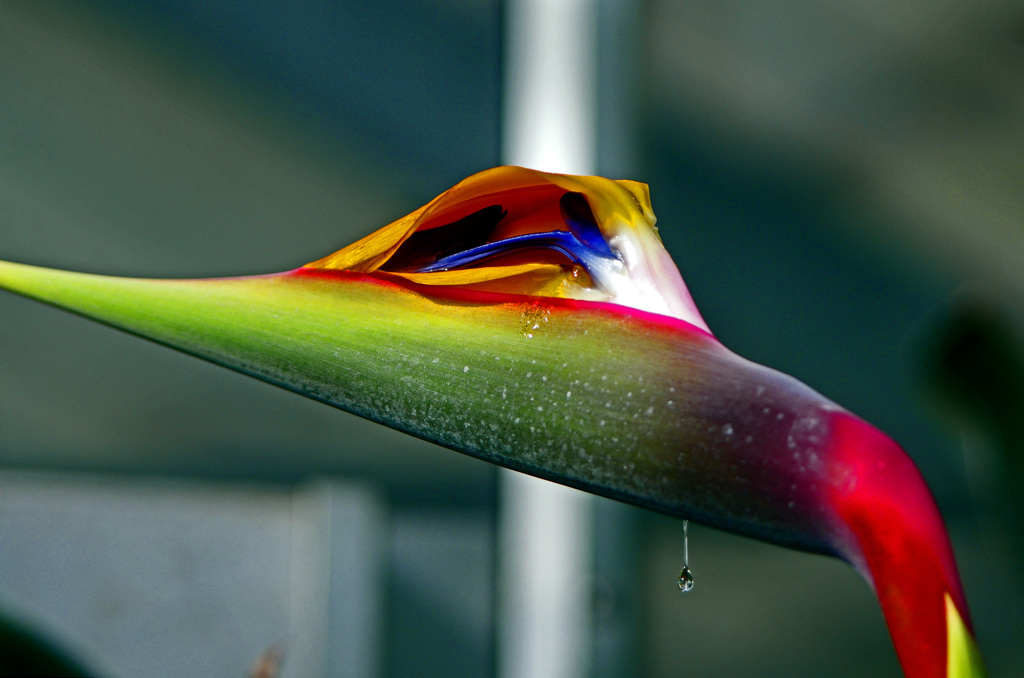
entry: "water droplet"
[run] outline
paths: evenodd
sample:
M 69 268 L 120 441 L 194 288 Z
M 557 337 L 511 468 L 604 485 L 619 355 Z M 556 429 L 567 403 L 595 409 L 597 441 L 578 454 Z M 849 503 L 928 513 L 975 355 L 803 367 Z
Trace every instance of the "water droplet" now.
M 694 585 L 694 579 L 691 571 L 688 566 L 688 520 L 683 520 L 684 542 L 684 563 L 679 575 L 678 584 L 681 591 L 685 593 L 691 591 Z
M 684 593 L 690 592 L 693 588 L 694 584 L 694 579 L 692 573 L 688 567 L 684 566 L 680 572 L 678 582 L 679 589 Z

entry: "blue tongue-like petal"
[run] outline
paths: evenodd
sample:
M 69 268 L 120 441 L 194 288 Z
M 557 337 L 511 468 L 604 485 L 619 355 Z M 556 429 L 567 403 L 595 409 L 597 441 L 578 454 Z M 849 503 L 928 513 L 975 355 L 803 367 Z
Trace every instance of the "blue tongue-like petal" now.
M 584 195 L 578 192 L 568 192 L 562 196 L 559 203 L 562 217 L 569 230 L 580 243 L 602 257 L 611 258 L 616 258 L 596 223 L 593 213 Z
M 555 250 L 563 254 L 573 261 L 585 266 L 597 254 L 581 243 L 572 233 L 564 231 L 552 231 L 511 237 L 466 250 L 462 252 L 441 258 L 430 264 L 418 268 L 417 272 L 431 272 L 463 268 L 479 264 L 496 257 L 525 249 L 535 248 Z
M 416 268 L 417 272 L 431 272 L 458 269 L 480 264 L 488 260 L 517 251 L 536 248 L 553 250 L 561 253 L 590 272 L 600 260 L 617 260 L 604 238 L 583 195 L 574 191 L 561 196 L 560 207 L 563 219 L 569 231 L 552 231 L 519 235 L 476 246 L 457 253 L 442 257 L 430 263 Z

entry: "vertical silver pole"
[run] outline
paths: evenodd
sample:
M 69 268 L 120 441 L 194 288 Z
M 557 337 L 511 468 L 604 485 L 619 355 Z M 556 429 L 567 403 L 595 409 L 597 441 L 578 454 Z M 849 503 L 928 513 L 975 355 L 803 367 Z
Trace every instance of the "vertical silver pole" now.
M 580 678 L 588 673 L 591 653 L 592 507 L 589 495 L 520 474 L 503 471 L 500 537 L 500 601 L 498 668 L 500 678 Z M 595 173 L 596 0 L 507 0 L 503 162 L 547 171 L 581 174 Z

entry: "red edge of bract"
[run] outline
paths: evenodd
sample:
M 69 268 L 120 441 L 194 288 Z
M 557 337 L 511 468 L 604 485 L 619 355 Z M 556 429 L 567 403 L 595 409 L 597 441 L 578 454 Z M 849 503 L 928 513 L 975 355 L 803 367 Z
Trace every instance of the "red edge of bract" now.
M 969 631 L 971 626 L 965 599 L 949 538 L 937 506 L 918 469 L 908 455 L 888 436 L 864 421 L 846 412 L 834 412 L 832 419 L 832 473 L 828 499 L 842 522 L 844 554 L 874 586 L 906 676 L 945 675 L 947 646 L 945 596 L 949 593 Z
M 371 284 L 395 290 L 405 290 L 433 300 L 445 299 L 453 303 L 489 306 L 530 303 L 543 305 L 550 309 L 595 311 L 621 318 L 625 317 L 671 330 L 706 337 L 718 343 L 713 335 L 707 331 L 681 319 L 608 302 L 474 290 L 455 285 L 425 285 L 412 282 L 401 277 L 380 272 L 368 273 L 302 267 L 279 275 L 318 278 Z

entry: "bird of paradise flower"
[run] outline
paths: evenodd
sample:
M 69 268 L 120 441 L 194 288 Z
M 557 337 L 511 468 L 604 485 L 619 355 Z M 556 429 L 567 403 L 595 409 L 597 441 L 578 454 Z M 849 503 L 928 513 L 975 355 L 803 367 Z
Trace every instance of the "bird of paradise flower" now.
M 878 596 L 904 673 L 913 678 L 984 675 L 954 557 L 940 514 L 917 468 L 895 442 L 873 427 L 794 379 L 734 355 L 713 337 L 657 233 L 646 184 L 501 167 L 471 176 L 418 210 L 327 257 L 284 273 L 242 278 L 163 280 L 112 278 L 0 262 L 0 287 L 50 303 L 209 360 L 481 459 L 581 489 L 773 543 L 845 559 L 865 577 Z

